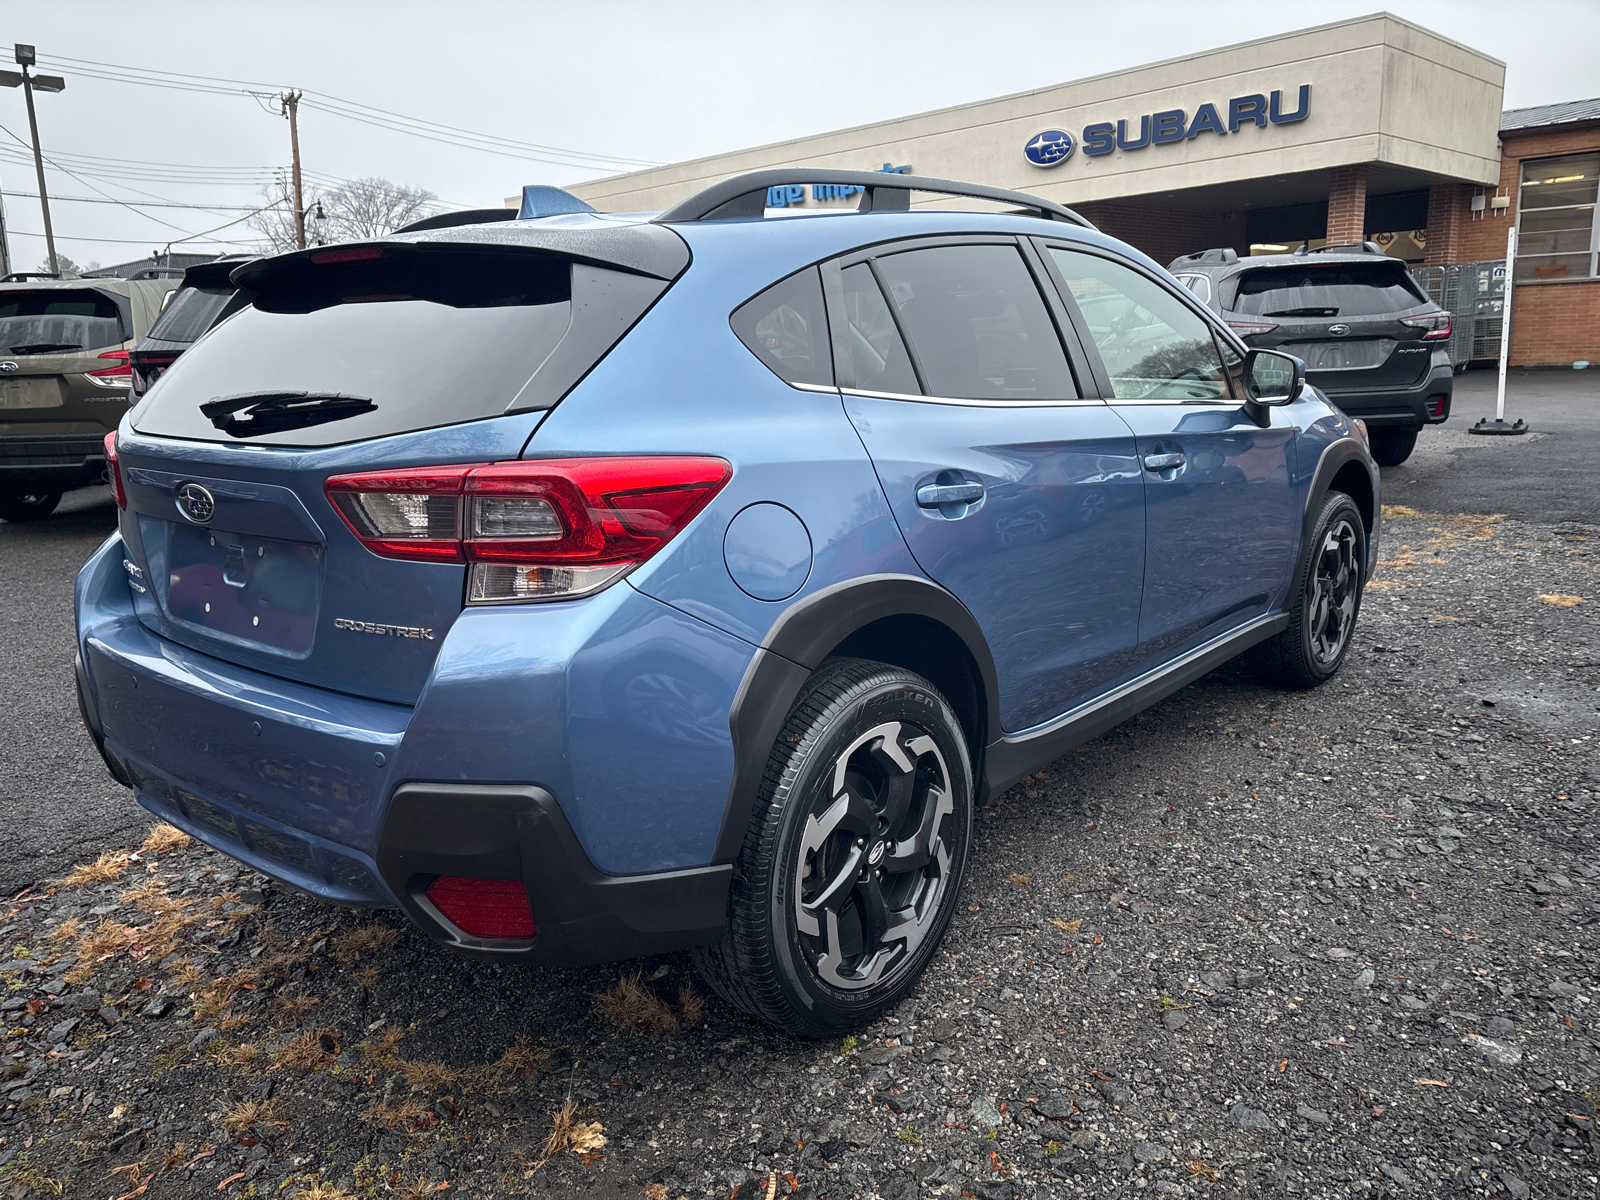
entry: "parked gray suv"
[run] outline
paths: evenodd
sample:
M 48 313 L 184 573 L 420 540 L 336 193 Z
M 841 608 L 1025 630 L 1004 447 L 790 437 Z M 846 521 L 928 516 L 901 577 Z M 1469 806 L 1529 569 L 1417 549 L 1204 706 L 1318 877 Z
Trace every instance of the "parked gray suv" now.
M 1362 418 L 1370 429 L 1372 457 L 1382 466 L 1400 465 L 1411 455 L 1418 431 L 1426 424 L 1443 422 L 1450 414 L 1453 374 L 1448 352 L 1452 316 L 1418 291 L 1403 261 L 1385 255 L 1375 243 L 1368 242 L 1316 251 L 1242 258 L 1232 249 L 1213 249 L 1175 259 L 1168 267 L 1175 277 L 1232 326 L 1249 346 L 1288 352 L 1305 361 L 1308 380 L 1349 416 Z

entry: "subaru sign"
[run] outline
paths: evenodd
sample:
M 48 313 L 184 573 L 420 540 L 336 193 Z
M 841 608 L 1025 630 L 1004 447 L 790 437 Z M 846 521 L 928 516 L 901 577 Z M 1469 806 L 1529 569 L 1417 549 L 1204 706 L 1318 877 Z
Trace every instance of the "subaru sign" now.
M 1024 153 L 1029 162 L 1036 166 L 1045 168 L 1057 166 L 1071 156 L 1075 145 L 1072 135 L 1061 130 L 1047 130 L 1037 134 L 1024 146 Z
M 1084 156 L 1100 156 L 1116 151 L 1133 152 L 1150 146 L 1186 142 L 1206 133 L 1223 136 L 1237 133 L 1242 125 L 1251 124 L 1261 127 L 1294 123 L 1307 119 L 1310 106 L 1311 84 L 1300 85 L 1293 110 L 1286 107 L 1281 91 L 1235 97 L 1225 103 L 1225 114 L 1213 103 L 1203 103 L 1192 115 L 1181 109 L 1167 110 L 1134 118 L 1090 123 L 1081 131 Z M 1057 129 L 1038 133 L 1024 145 L 1024 153 L 1029 162 L 1041 168 L 1055 167 L 1072 155 L 1075 143 L 1072 135 Z

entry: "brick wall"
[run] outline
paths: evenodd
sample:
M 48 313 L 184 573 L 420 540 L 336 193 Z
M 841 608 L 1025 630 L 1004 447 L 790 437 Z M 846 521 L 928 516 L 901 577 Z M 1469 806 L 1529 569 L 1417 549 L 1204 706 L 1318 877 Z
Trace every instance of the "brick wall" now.
M 1365 213 L 1367 193 L 1367 169 L 1365 165 L 1335 167 L 1331 173 L 1329 193 L 1326 240 L 1329 245 L 1353 244 L 1366 238 Z
M 1075 210 L 1107 234 L 1137 247 L 1163 266 L 1182 255 L 1219 247 L 1233 248 L 1242 256 L 1249 253 L 1243 212 L 1190 212 L 1115 202 L 1093 202 L 1074 206 Z
M 1516 366 L 1565 365 L 1584 359 L 1600 365 L 1600 280 L 1522 285 L 1516 288 L 1513 304 L 1510 364 Z
M 1459 262 L 1504 258 L 1507 230 L 1515 219 L 1522 160 L 1600 151 L 1600 124 L 1588 128 L 1522 131 L 1503 134 L 1499 192 L 1510 197 L 1511 204 L 1508 209 L 1476 219 L 1466 210 L 1477 188 L 1463 185 L 1460 220 L 1456 235 L 1456 252 L 1446 261 Z M 1433 238 L 1430 228 L 1430 263 Z M 1432 219 L 1432 199 L 1430 195 L 1430 226 Z M 1492 196 L 1493 189 L 1484 189 Z

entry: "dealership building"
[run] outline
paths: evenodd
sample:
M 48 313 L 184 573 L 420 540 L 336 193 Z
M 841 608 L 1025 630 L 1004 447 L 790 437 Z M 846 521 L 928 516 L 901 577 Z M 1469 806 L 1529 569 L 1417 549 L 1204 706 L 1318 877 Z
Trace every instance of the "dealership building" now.
M 1600 226 L 1595 222 L 1596 179 L 1600 172 L 1600 99 L 1503 112 L 1504 63 L 1390 14 L 1375 14 L 1040 89 L 577 184 L 571 190 L 603 211 L 662 210 L 705 185 L 740 172 L 776 167 L 892 170 L 1024 190 L 1071 206 L 1106 232 L 1137 246 L 1162 263 L 1197 250 L 1228 246 L 1243 255 L 1368 240 L 1415 265 L 1442 266 L 1504 257 L 1508 227 L 1519 229 L 1511 360 L 1524 366 L 1600 359 Z M 798 212 L 853 207 L 859 201 L 828 186 L 771 188 L 768 206 Z M 971 203 L 917 192 L 916 207 Z

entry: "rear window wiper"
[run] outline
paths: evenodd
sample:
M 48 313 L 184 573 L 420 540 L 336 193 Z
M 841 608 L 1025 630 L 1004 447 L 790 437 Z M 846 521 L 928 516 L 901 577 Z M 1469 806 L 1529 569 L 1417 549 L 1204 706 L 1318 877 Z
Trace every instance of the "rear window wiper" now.
M 301 391 L 252 393 L 220 398 L 200 406 L 200 410 L 216 428 L 233 437 L 244 438 L 323 424 L 376 410 L 377 406 L 370 398 L 339 394 L 314 394 Z
M 48 353 L 82 349 L 81 344 L 63 343 L 38 343 L 24 345 L 12 346 L 7 349 L 9 353 L 21 355 Z
M 1271 317 L 1329 317 L 1338 315 L 1339 311 L 1338 307 L 1303 307 L 1291 309 L 1267 312 L 1261 315 Z

